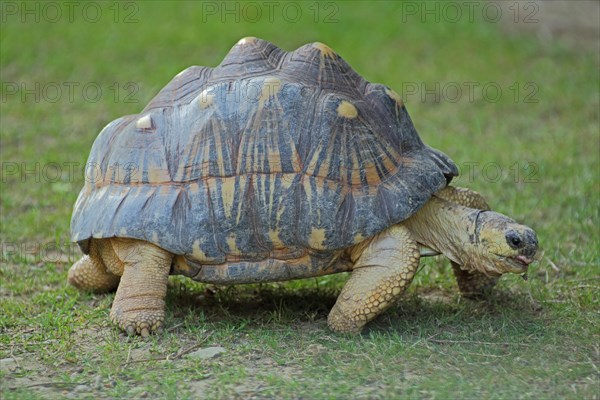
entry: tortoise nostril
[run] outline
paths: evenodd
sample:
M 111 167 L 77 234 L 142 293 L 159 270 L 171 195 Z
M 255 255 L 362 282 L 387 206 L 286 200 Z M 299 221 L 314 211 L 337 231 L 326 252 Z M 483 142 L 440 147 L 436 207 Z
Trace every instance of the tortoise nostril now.
M 523 243 L 523 242 L 520 236 L 517 232 L 513 231 L 509 231 L 506 235 L 506 240 L 509 246 L 514 249 L 518 249 L 522 247 Z
M 527 240 L 531 243 L 531 245 L 537 248 L 538 244 L 537 236 L 536 233 L 532 230 L 527 230 L 526 233 Z

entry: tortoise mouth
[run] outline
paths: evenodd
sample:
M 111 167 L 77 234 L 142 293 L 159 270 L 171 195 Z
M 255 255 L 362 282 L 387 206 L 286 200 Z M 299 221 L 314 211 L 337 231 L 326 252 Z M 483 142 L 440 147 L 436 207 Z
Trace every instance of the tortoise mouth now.
M 509 259 L 513 262 L 519 264 L 526 268 L 527 267 L 535 260 L 532 258 L 530 258 L 524 255 L 517 255 L 519 256 L 509 257 Z
M 531 263 L 536 259 L 525 256 L 526 255 L 508 256 L 509 257 L 497 255 L 503 263 L 509 267 L 507 272 L 520 273 L 527 272 L 528 268 Z

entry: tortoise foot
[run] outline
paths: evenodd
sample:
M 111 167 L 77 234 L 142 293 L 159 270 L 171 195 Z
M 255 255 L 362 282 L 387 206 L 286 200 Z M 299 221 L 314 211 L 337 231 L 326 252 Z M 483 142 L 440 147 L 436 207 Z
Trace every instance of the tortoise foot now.
M 359 334 L 362 330 L 367 321 L 358 321 L 348 317 L 343 314 L 339 307 L 336 305 L 330 312 L 327 322 L 331 330 L 337 333 Z
M 141 310 L 134 305 L 125 303 L 121 304 L 115 302 L 111 311 L 111 320 L 130 336 L 137 334 L 146 338 L 149 334 L 161 331 L 164 320 L 164 302 L 162 309 L 143 309 Z

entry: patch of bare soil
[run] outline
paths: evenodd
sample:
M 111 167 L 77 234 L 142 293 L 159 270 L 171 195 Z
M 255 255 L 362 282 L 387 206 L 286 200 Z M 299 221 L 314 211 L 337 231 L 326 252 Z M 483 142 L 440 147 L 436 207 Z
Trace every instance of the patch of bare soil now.
M 109 384 L 114 386 L 114 382 L 103 382 L 100 376 L 92 376 L 82 382 L 66 383 L 63 376 L 67 372 L 75 381 L 83 371 L 83 368 L 69 362 L 63 358 L 57 357 L 56 361 L 51 365 L 47 362 L 42 362 L 35 353 L 25 352 L 21 349 L 15 351 L 15 355 L 11 349 L 10 355 L 0 361 L 0 372 L 4 375 L 0 381 L 0 389 L 4 391 L 8 390 L 29 389 L 34 392 L 42 398 L 80 398 L 90 395 L 95 392 L 100 394 Z M 78 344 L 79 351 L 86 352 L 97 352 L 98 343 L 105 340 L 107 336 L 111 335 L 112 326 L 84 329 L 74 335 L 73 341 Z M 28 332 L 20 332 L 25 336 Z
M 542 43 L 551 44 L 562 42 L 574 49 L 582 51 L 589 51 L 600 55 L 600 2 L 596 0 L 532 0 L 530 1 L 494 1 L 502 11 L 502 25 L 506 32 L 514 34 L 522 33 L 535 35 Z

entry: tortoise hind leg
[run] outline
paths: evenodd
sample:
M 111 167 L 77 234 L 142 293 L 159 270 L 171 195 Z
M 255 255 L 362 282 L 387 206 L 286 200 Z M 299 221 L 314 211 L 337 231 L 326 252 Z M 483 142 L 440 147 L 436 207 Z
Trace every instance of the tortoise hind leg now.
M 92 239 L 90 243 L 90 248 L 89 255 L 85 255 L 69 269 L 68 276 L 68 283 L 81 290 L 92 291 L 96 293 L 108 292 L 116 289 L 119 284 L 120 277 L 112 272 L 105 264 L 100 254 L 97 241 Z
M 484 296 L 489 293 L 498 282 L 498 277 L 490 277 L 480 272 L 472 272 L 461 269 L 460 265 L 451 261 L 453 271 L 456 278 L 460 290 L 463 295 L 468 298 L 479 298 Z M 436 194 L 437 197 L 468 207 L 486 211 L 491 209 L 484 197 L 477 192 L 466 188 L 448 186 Z
M 337 300 L 328 317 L 328 323 L 331 329 L 338 332 L 355 333 L 360 332 L 364 325 L 381 313 L 391 305 L 409 285 L 418 267 L 420 257 L 418 245 L 407 228 L 400 225 L 395 225 L 375 236 L 372 240 L 358 244 L 350 252 L 350 257 L 354 265 L 352 273 Z
M 121 280 L 111 310 L 111 320 L 130 335 L 136 333 L 145 336 L 158 330 L 163 325 L 165 310 L 165 299 L 167 288 L 168 277 L 173 257 L 172 254 L 150 243 L 138 240 L 114 238 L 109 242 L 116 256 L 122 264 L 123 270 Z

